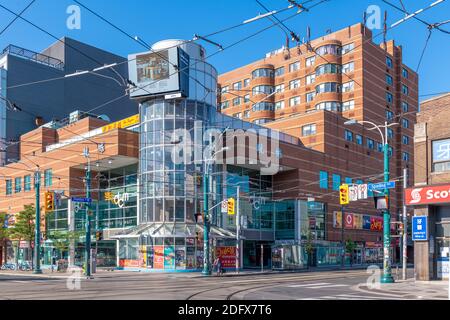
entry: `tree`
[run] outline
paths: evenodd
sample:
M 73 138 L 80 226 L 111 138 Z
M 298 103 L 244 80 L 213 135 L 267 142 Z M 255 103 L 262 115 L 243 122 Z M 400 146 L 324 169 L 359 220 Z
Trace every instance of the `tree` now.
M 305 250 L 307 254 L 307 266 L 308 268 L 311 266 L 312 262 L 312 253 L 313 255 L 314 248 L 312 240 L 312 235 L 311 231 L 308 231 L 307 238 L 307 240 L 305 244 Z
M 0 212 L 0 248 L 2 248 L 2 250 L 0 250 L 3 254 L 3 260 L 0 256 L 0 261 L 4 260 L 4 263 L 6 263 L 7 257 L 7 248 L 8 230 L 6 226 L 6 223 L 8 219 L 8 215 L 4 212 Z
M 70 246 L 70 242 L 73 240 L 78 240 L 79 238 L 83 233 L 84 232 L 76 231 L 53 231 L 55 232 L 48 233 L 48 239 L 52 241 L 53 246 L 61 253 L 62 257 L 64 253 L 68 251 Z
M 355 250 L 357 246 L 355 242 L 353 240 L 349 239 L 346 240 L 345 246 L 346 252 L 350 254 L 350 265 L 352 266 L 353 259 L 353 255 L 354 251 Z
M 9 234 L 11 238 L 20 241 L 28 241 L 30 249 L 34 240 L 35 234 L 35 209 L 33 205 L 25 205 L 24 210 L 20 211 L 17 215 L 15 215 L 16 220 L 14 225 L 9 229 Z M 27 260 L 34 260 L 30 256 L 30 252 L 32 255 L 32 251 L 33 250 L 29 250 Z M 17 254 L 16 259 L 17 261 Z

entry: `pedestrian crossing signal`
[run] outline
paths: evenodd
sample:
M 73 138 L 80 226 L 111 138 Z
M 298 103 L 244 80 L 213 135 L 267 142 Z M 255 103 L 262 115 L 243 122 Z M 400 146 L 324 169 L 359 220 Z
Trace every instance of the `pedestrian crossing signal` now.
M 349 203 L 349 189 L 348 184 L 344 184 L 339 187 L 340 197 L 340 204 L 343 205 L 348 205 Z
M 54 209 L 54 193 L 50 191 L 47 191 L 45 194 L 45 212 L 48 213 L 53 211 Z

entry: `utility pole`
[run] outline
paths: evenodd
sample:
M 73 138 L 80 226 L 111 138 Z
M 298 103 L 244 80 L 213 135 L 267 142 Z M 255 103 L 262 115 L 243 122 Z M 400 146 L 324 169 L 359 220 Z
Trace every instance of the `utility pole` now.
M 240 217 L 240 187 L 238 184 L 237 189 L 236 209 L 236 273 L 239 273 L 240 267 Z
M 85 277 L 91 277 L 91 265 L 90 267 L 91 259 L 91 234 L 90 211 L 90 207 L 89 203 L 86 203 L 86 210 L 85 221 L 86 235 L 85 258 L 85 262 L 86 266 Z M 87 159 L 88 163 L 86 173 L 86 198 L 89 199 L 90 197 L 91 169 L 90 166 L 90 161 L 89 150 L 86 146 L 83 151 L 83 156 Z
M 205 175 L 203 181 L 203 187 L 204 209 L 204 247 L 204 264 L 202 274 L 205 276 L 210 276 L 211 274 L 210 264 L 209 257 L 209 217 L 208 202 L 209 180 L 209 167 L 207 162 L 205 160 Z
M 389 201 L 387 201 L 387 207 L 383 213 L 383 219 L 384 223 L 383 228 L 383 274 L 381 278 L 381 283 L 393 283 L 394 281 L 391 272 L 391 258 L 390 253 L 391 243 L 390 226 L 390 222 Z M 384 182 L 387 184 L 389 181 L 389 154 L 388 131 L 388 124 L 386 120 L 384 127 L 385 131 L 384 140 Z M 386 185 L 386 187 L 384 190 L 385 199 L 389 199 L 389 190 Z
M 341 267 L 344 268 L 345 264 L 345 255 L 344 230 L 344 205 L 342 205 L 341 208 L 341 240 L 342 252 Z
M 35 189 L 36 201 L 35 208 L 36 212 L 35 217 L 36 220 L 35 225 L 35 243 L 34 250 L 35 268 L 33 272 L 35 274 L 42 274 L 42 271 L 40 267 L 40 172 L 39 168 L 38 168 L 35 173 Z
M 402 279 L 406 281 L 407 275 L 407 209 L 404 197 L 404 191 L 403 194 L 403 224 L 402 245 Z M 403 171 L 403 188 L 405 191 L 408 185 L 408 168 L 404 168 Z

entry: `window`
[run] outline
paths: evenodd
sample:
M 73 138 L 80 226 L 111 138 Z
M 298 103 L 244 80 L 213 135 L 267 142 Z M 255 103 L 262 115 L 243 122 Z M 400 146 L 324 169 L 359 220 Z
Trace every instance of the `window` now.
M 322 189 L 328 189 L 328 172 L 324 171 L 320 171 L 319 180 L 319 187 Z
M 402 143 L 406 145 L 409 145 L 409 137 L 404 135 L 402 137 Z
M 403 112 L 408 112 L 409 108 L 409 106 L 407 102 L 402 102 L 402 108 Z
M 221 92 L 223 94 L 229 92 L 229 86 L 224 86 L 226 87 L 222 87 Z
M 316 76 L 319 76 L 323 74 L 336 74 L 341 73 L 341 66 L 336 64 L 325 64 L 316 68 Z
M 438 140 L 432 141 L 432 155 L 433 171 L 437 172 L 450 171 L 450 139 L 444 139 L 442 140 Z
M 298 79 L 290 81 L 289 86 L 291 91 L 292 90 L 300 87 L 300 81 L 301 80 Z
M 274 111 L 274 104 L 270 102 L 261 102 L 254 104 L 252 107 L 252 111 Z
M 244 87 L 248 87 L 250 84 L 250 79 L 246 78 L 248 79 L 244 79 Z
M 388 103 L 392 103 L 393 101 L 393 97 L 391 93 L 387 92 L 386 93 L 386 102 Z
M 389 120 L 393 119 L 394 115 L 392 111 L 386 110 L 386 119 Z
M 338 45 L 328 44 L 330 45 L 325 45 L 318 48 L 317 47 L 316 53 L 319 55 L 331 54 L 332 55 L 340 55 L 341 53 L 341 47 Z
M 387 74 L 386 75 L 386 83 L 389 85 L 393 85 L 393 80 L 392 76 L 391 76 Z
M 402 93 L 405 95 L 409 95 L 409 89 L 406 85 L 402 85 Z
M 341 110 L 341 106 L 340 102 L 333 101 L 330 101 L 326 102 L 322 102 L 316 105 L 315 108 L 317 110 L 322 110 L 335 111 L 339 111 Z
M 386 65 L 390 68 L 392 68 L 393 65 L 392 60 L 390 57 L 386 57 Z
M 402 156 L 403 161 L 408 162 L 409 160 L 409 153 L 405 152 L 404 153 L 403 151 Z
M 343 45 L 342 48 L 342 54 L 345 54 L 353 50 L 354 48 L 354 43 L 348 43 L 350 44 Z
M 272 69 L 266 68 L 263 68 L 255 70 L 252 73 L 252 77 L 253 79 L 263 77 L 268 77 L 273 78 L 274 76 L 274 72 Z
M 363 143 L 363 139 L 362 135 L 356 134 L 356 142 L 358 145 L 362 145 Z
M 221 108 L 222 110 L 228 108 L 229 106 L 229 101 L 225 101 L 221 103 Z
M 353 182 L 352 178 L 348 177 L 346 177 L 345 180 L 345 184 L 353 184 Z
M 284 109 L 285 105 L 285 102 L 283 101 L 277 101 L 279 102 L 275 102 L 275 110 L 277 110 Z
M 296 61 L 298 62 L 295 62 L 289 65 L 289 72 L 293 72 L 299 70 L 300 68 L 300 62 Z
M 250 116 L 250 112 L 251 111 L 247 110 L 245 111 L 244 112 L 244 118 L 249 118 Z
M 319 85 L 316 86 L 316 93 L 334 92 L 340 92 L 340 85 L 337 83 L 333 82 L 329 82 L 327 83 L 323 83 Z
M 6 181 L 6 195 L 11 195 L 12 193 L 12 180 L 8 179 Z
M 17 193 L 21 192 L 22 190 L 22 179 L 21 177 L 17 177 L 16 179 L 15 177 L 15 188 L 14 192 Z
M 241 98 L 239 97 L 237 97 L 233 99 L 233 106 L 241 105 L 240 104 Z
M 306 102 L 310 102 L 313 101 L 313 100 L 315 96 L 315 92 L 308 92 L 310 93 L 306 93 Z
M 394 137 L 394 133 L 393 129 L 389 128 L 388 127 L 387 132 L 388 139 L 393 139 Z
M 275 77 L 278 77 L 284 75 L 285 71 L 285 68 L 284 67 L 280 67 L 276 69 L 275 70 Z
M 311 56 L 311 57 L 306 58 L 305 63 L 306 67 L 308 67 L 314 65 L 315 61 L 316 56 L 315 58 L 315 56 Z
M 409 128 L 409 121 L 406 119 L 402 119 L 402 126 L 405 128 Z
M 270 94 L 274 92 L 274 87 L 269 85 L 259 85 L 261 86 L 257 86 L 252 89 L 252 93 L 253 95 L 262 94 Z
M 32 176 L 28 175 L 24 177 L 24 191 L 31 191 L 31 177 Z
M 309 85 L 314 83 L 315 81 L 315 73 L 313 74 L 307 75 L 306 80 L 306 84 Z
M 302 126 L 302 136 L 308 136 L 316 134 L 316 124 L 308 124 L 310 125 L 306 125 Z
M 335 191 L 339 190 L 339 188 L 341 184 L 341 179 L 340 175 L 336 174 L 333 174 L 332 177 L 332 189 Z
M 252 122 L 259 125 L 260 125 L 274 121 L 272 119 L 264 118 L 261 119 L 257 119 Z
M 233 114 L 233 117 L 241 119 L 242 117 L 242 113 L 237 113 Z
M 345 132 L 345 140 L 348 141 L 352 142 L 353 140 L 353 132 L 350 132 L 352 131 L 346 129 Z
M 342 66 L 342 72 L 346 74 L 354 71 L 354 62 L 351 62 L 347 63 L 343 65 Z
M 383 152 L 383 144 L 379 142 L 377 142 L 377 148 L 378 152 Z
M 356 179 L 356 184 L 363 184 L 363 180 L 358 179 L 357 181 Z
M 354 81 L 350 81 L 350 82 L 343 83 L 342 86 L 342 92 L 349 92 L 354 90 Z
M 285 87 L 284 84 L 280 84 L 276 86 L 275 87 L 275 92 L 279 93 L 284 92 Z
M 370 139 L 371 138 L 367 138 L 367 147 L 370 149 L 374 149 L 374 140 Z
M 408 78 L 409 77 L 409 73 L 407 69 L 403 68 L 402 69 L 402 75 L 404 78 Z
M 290 106 L 295 106 L 299 104 L 300 104 L 300 98 L 301 97 L 298 96 L 290 98 L 289 103 Z
M 248 94 L 247 93 L 244 97 L 244 103 L 246 103 L 250 102 L 250 95 Z
M 354 100 L 348 100 L 350 101 L 343 102 L 342 107 L 342 111 L 353 110 L 355 105 L 354 102 Z
M 48 169 L 44 171 L 44 185 L 45 187 L 52 186 L 52 169 Z

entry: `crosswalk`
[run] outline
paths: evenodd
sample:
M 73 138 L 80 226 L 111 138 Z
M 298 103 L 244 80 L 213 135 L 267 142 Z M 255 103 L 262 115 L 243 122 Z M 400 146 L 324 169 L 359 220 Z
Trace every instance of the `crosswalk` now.
M 297 288 L 316 289 L 321 289 L 337 287 L 347 287 L 350 285 L 344 284 L 334 284 L 322 282 L 323 283 L 313 283 L 305 284 L 289 285 L 288 287 L 293 288 Z

